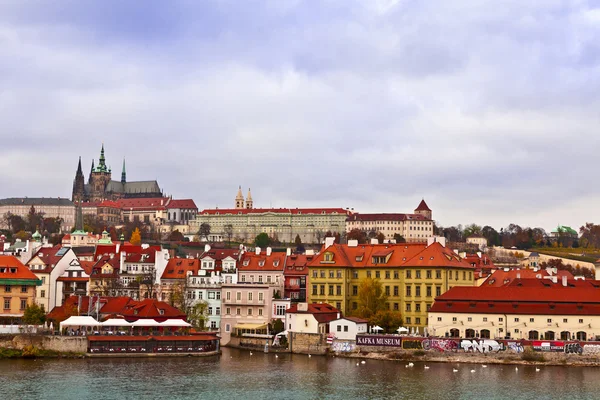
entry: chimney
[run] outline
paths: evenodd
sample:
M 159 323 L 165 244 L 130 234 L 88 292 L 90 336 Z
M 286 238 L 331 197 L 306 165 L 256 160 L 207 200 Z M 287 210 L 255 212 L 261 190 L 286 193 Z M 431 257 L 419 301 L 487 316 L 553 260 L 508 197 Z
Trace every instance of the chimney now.
M 340 319 L 341 318 L 341 314 L 339 311 L 337 314 L 337 319 Z
M 391 239 L 389 242 L 392 244 L 396 244 L 396 242 L 397 244 L 396 239 Z
M 291 256 L 291 248 L 287 248 L 286 251 L 286 256 Z
M 457 249 L 455 249 L 453 250 L 456 255 L 459 255 L 459 250 Z
M 266 250 L 266 255 L 269 256 L 270 256 L 272 252 L 272 248 L 271 247 L 267 247 Z
M 352 239 L 354 240 L 348 240 L 348 244 L 347 242 L 348 247 L 357 247 L 358 245 L 358 240 Z M 600 272 L 600 265 L 599 267 L 598 266 Z
M 120 243 L 117 243 L 116 246 L 116 252 L 119 253 L 120 245 Z
M 521 279 L 521 277 L 520 273 L 517 273 L 516 277 L 517 279 Z
M 546 272 L 549 273 L 547 274 L 551 276 L 553 273 L 553 269 L 551 267 L 547 267 L 546 270 Z
M 463 251 L 464 252 L 460 252 L 459 255 L 459 257 L 464 258 L 465 258 L 467 253 Z
M 256 255 L 260 255 L 261 251 L 261 248 L 260 247 L 256 247 L 255 249 L 255 253 Z
M 372 238 L 370 242 L 371 245 L 375 245 L 379 244 L 378 239 L 376 238 Z
M 557 276 L 555 275 L 551 277 L 553 283 L 556 284 L 558 280 L 557 281 Z
M 566 287 L 567 285 L 567 277 L 568 276 L 564 275 L 562 277 L 562 286 Z
M 300 311 L 308 311 L 308 303 L 304 302 L 300 303 L 298 303 L 297 310 Z
M 480 259 L 482 256 L 482 252 L 480 251 L 478 251 L 477 254 Z
M 310 256 L 314 256 L 314 250 L 312 249 L 307 250 L 305 251 L 305 255 Z
M 326 237 L 325 240 L 325 248 L 327 248 L 333 245 L 335 241 L 335 237 Z
M 594 263 L 595 269 L 595 278 L 596 280 L 600 280 L 600 260 L 598 260 Z
M 205 244 L 205 246 L 204 251 L 206 252 L 210 251 L 211 247 L 210 244 Z

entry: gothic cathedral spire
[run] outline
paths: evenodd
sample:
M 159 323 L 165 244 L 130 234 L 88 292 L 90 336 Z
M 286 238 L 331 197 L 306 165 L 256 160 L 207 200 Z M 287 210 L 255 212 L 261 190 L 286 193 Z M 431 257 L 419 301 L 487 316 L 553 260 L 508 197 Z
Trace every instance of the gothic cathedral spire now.
M 123 165 L 121 177 L 121 183 L 124 184 L 126 183 L 126 174 L 125 157 L 123 160 Z
M 77 169 L 76 174 L 73 185 L 72 197 L 72 201 L 81 201 L 84 196 L 84 187 L 85 183 L 81 165 L 81 158 L 80 156 Z

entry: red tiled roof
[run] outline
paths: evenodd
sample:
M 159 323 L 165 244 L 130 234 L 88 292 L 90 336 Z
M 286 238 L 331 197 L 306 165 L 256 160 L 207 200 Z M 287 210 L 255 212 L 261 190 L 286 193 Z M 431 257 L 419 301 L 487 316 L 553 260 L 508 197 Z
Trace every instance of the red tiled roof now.
M 422 221 L 424 220 L 428 220 L 426 217 L 420 214 L 391 213 L 364 214 L 358 213 L 350 215 L 347 219 L 347 221 L 395 221 L 418 220 Z
M 200 268 L 200 261 L 197 259 L 173 258 L 169 260 L 169 261 L 162 275 L 161 279 L 184 279 L 187 275 L 188 271 L 192 271 L 192 275 L 197 275 Z
M 130 198 L 126 199 L 120 199 L 116 201 L 124 212 L 131 210 L 137 211 L 150 210 L 166 210 L 166 205 L 169 199 L 167 198 Z
M 363 319 L 356 317 L 343 317 L 343 319 L 349 320 L 353 322 L 361 324 L 364 323 L 368 323 L 368 320 Z
M 215 215 L 222 215 L 229 214 L 236 215 L 273 213 L 280 214 L 327 214 L 349 214 L 350 212 L 342 208 L 298 208 L 294 209 L 286 208 L 267 208 L 261 209 L 257 208 L 255 209 L 207 209 L 203 210 L 198 214 Z
M 156 252 L 161 250 L 161 246 L 149 246 L 151 247 L 134 252 L 126 252 L 125 262 L 146 263 L 155 263 Z
M 340 312 L 337 308 L 325 303 L 309 303 L 307 311 L 298 311 L 298 304 L 292 304 L 286 311 L 286 313 L 301 314 L 312 314 L 316 320 L 320 323 L 324 323 L 332 321 L 338 319 L 338 315 Z
M 117 253 L 117 244 L 97 245 L 94 255 L 94 260 L 97 260 L 100 256 L 113 254 L 118 257 L 121 252 L 130 253 L 139 253 L 143 250 L 141 245 L 131 245 L 130 242 L 119 246 L 119 250 Z
M 91 275 L 93 267 L 95 263 L 94 261 L 79 261 L 80 265 L 84 271 L 87 275 Z
M 308 263 L 317 256 L 312 255 L 300 254 L 293 254 L 286 257 L 285 267 L 284 271 L 284 275 L 289 276 L 307 276 L 309 271 L 308 270 Z
M 243 254 L 238 267 L 238 271 L 283 271 L 285 265 L 286 253 L 280 252 L 273 252 L 267 257 L 266 252 L 262 252 L 258 255 L 254 253 L 248 252 Z
M 431 211 L 431 210 L 427 205 L 424 199 L 419 203 L 419 204 L 415 211 Z
M 121 209 L 121 204 L 117 203 L 119 202 L 108 200 L 101 201 L 103 202 L 97 204 L 97 207 L 101 207 L 114 208 Z
M 546 277 L 551 276 L 549 272 L 544 269 L 541 269 L 537 271 L 530 269 L 514 269 L 507 271 L 500 269 L 492 273 L 482 284 L 482 285 L 499 287 L 507 285 L 514 281 L 537 280 L 537 276 Z M 572 280 L 574 277 L 569 271 L 557 271 L 560 272 L 555 275 L 558 280 L 562 280 L 562 276 L 566 276 L 568 280 Z M 543 280 L 548 281 L 548 278 Z
M 443 246 L 439 242 L 435 242 L 428 246 L 421 252 L 417 254 L 407 261 L 403 266 L 420 267 L 448 267 L 472 269 L 474 268 L 462 259 L 455 253 L 451 250 Z
M 171 199 L 168 203 L 166 207 L 168 209 L 196 209 L 197 211 L 197 207 L 195 203 L 192 199 Z
M 41 270 L 35 270 L 36 272 L 41 273 L 50 273 L 52 270 L 64 255 L 57 256 L 58 251 L 63 247 L 60 244 L 53 247 L 43 247 L 38 250 L 31 258 L 27 263 L 28 266 L 33 259 L 37 257 L 44 263 L 46 267 Z
M 38 279 L 35 274 L 22 264 L 20 260 L 13 256 L 7 255 L 0 255 L 0 274 L 0 279 L 13 279 L 36 280 Z M 6 272 L 1 272 L 4 269 Z M 15 272 L 11 272 L 12 269 Z M 2 267 L 6 267 L 5 269 Z

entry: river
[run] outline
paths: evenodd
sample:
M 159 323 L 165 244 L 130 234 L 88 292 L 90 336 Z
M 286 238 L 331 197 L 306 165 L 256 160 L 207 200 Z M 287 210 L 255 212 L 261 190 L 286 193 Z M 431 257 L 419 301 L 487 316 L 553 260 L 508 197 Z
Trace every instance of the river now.
M 278 355 L 243 351 L 225 348 L 221 357 L 199 358 L 76 359 L 0 360 L 0 377 L 1 399 L 108 399 L 131 398 L 156 399 L 272 399 L 432 399 L 594 399 L 600 397 L 600 369 L 591 367 L 541 367 L 538 373 L 533 366 L 519 366 L 517 371 L 512 365 L 490 365 L 485 368 L 481 365 L 430 363 L 427 370 L 424 363 L 415 363 L 413 368 L 406 368 L 406 361 L 388 361 L 366 360 L 364 365 L 355 359 L 283 354 Z

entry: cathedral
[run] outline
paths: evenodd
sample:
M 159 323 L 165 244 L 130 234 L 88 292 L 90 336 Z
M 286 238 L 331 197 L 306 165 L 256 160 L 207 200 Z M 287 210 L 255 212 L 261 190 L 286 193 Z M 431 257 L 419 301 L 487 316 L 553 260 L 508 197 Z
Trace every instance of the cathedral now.
M 141 181 L 127 182 L 125 166 L 125 160 L 123 160 L 123 167 L 120 181 L 112 180 L 111 168 L 107 167 L 104 154 L 104 145 L 102 145 L 99 162 L 97 167 L 94 166 L 94 162 L 92 159 L 92 165 L 87 184 L 86 185 L 82 169 L 80 156 L 76 174 L 73 185 L 72 202 L 100 202 L 106 200 L 116 200 L 122 198 L 136 198 L 163 197 L 162 191 L 158 185 L 157 181 Z

